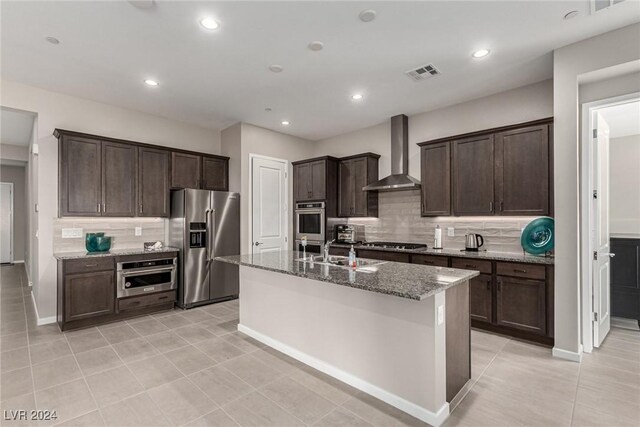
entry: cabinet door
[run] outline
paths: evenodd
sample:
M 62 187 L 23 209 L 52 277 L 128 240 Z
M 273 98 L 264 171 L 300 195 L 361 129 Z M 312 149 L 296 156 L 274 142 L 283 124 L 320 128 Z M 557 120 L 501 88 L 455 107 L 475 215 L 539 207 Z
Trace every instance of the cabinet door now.
M 549 158 L 548 125 L 542 125 L 502 132 L 495 135 L 495 168 L 496 212 L 501 215 L 547 215 L 549 211 Z
M 175 152 L 171 152 L 171 188 L 200 188 L 201 168 L 202 158 L 199 156 L 190 154 Z
M 59 211 L 60 216 L 100 216 L 102 199 L 101 146 L 101 141 L 87 138 L 64 136 L 61 141 L 59 159 L 60 180 Z
M 496 304 L 497 302 L 496 320 L 497 324 L 530 332 L 542 335 L 546 335 L 545 282 L 540 280 L 522 279 L 503 276 L 497 276 L 497 291 Z
M 133 145 L 104 141 L 102 144 L 102 216 L 134 217 L 136 211 L 135 206 L 136 200 L 135 196 L 137 159 L 137 147 Z
M 491 323 L 492 319 L 492 276 L 487 274 L 482 274 L 469 280 L 470 308 L 470 316 L 472 319 L 484 322 Z
M 310 164 L 311 184 L 311 198 L 315 200 L 322 200 L 326 199 L 326 163 L 323 159 L 322 161 L 313 162 Z
M 167 151 L 148 148 L 139 148 L 138 155 L 139 162 L 138 171 L 138 216 L 157 217 L 167 217 L 169 214 L 169 193 L 170 193 L 168 176 L 169 170 L 169 152 Z
M 367 158 L 363 158 L 359 159 L 354 159 L 351 165 L 351 168 L 353 180 L 353 210 L 351 216 L 359 216 L 364 217 L 368 216 L 368 192 L 362 190 L 362 188 L 368 184 L 368 177 Z
M 494 213 L 494 138 L 492 134 L 459 140 L 453 142 L 453 179 L 454 215 L 489 215 Z
M 397 262 L 410 263 L 410 255 L 406 253 L 394 252 L 389 252 L 377 250 L 357 249 L 357 257 L 362 258 L 380 260 Z
M 421 212 L 422 216 L 432 216 L 451 215 L 451 175 L 450 142 L 442 142 L 421 147 L 421 193 L 422 201 Z
M 211 157 L 202 157 L 202 189 L 209 190 L 228 191 L 228 162 L 227 160 Z
M 109 271 L 95 272 L 76 274 L 70 274 L 65 276 L 64 281 L 65 322 L 100 316 L 113 313 L 115 312 L 115 295 L 116 291 L 114 277 L 114 270 Z
M 309 163 L 305 163 L 303 164 L 299 164 L 294 166 L 294 189 L 295 201 L 304 201 L 311 200 L 312 195 L 311 182 L 312 179 L 311 174 L 311 168 Z
M 338 216 L 343 217 L 348 217 L 352 215 L 354 210 L 354 189 L 353 166 L 353 160 L 339 161 L 339 175 L 338 179 L 339 181 L 338 185 L 339 187 L 338 191 L 339 195 L 338 200 Z
M 615 253 L 615 257 L 611 259 L 611 312 L 613 316 L 640 320 L 640 239 L 625 239 L 615 238 L 611 240 L 611 252 Z

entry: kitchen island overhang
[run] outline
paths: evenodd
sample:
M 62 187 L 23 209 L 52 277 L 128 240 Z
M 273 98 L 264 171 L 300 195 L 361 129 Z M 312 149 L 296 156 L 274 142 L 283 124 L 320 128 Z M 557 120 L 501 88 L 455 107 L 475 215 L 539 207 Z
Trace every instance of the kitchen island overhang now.
M 351 269 L 301 261 L 302 254 L 295 252 L 271 252 L 262 254 L 222 257 L 215 260 L 240 264 L 240 322 L 238 330 L 306 364 L 386 402 L 432 425 L 440 425 L 449 414 L 449 404 L 470 378 L 469 293 L 467 281 L 479 272 L 388 262 L 379 263 L 365 269 Z

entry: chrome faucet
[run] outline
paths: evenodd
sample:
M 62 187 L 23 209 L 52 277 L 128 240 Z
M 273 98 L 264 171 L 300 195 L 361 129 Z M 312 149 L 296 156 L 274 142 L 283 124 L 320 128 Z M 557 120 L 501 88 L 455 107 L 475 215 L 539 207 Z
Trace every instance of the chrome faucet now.
M 330 246 L 336 240 L 330 240 L 325 243 L 323 250 L 323 262 L 328 262 Z

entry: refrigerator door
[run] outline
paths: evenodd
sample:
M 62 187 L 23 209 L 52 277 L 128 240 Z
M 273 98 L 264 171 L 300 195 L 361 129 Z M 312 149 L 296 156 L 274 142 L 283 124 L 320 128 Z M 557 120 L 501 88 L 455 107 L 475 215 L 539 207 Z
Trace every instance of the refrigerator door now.
M 210 246 L 210 257 L 211 261 L 209 279 L 210 284 L 209 299 L 214 300 L 239 295 L 239 269 L 237 265 L 215 261 L 212 259 L 218 256 L 235 255 L 240 255 L 240 193 L 220 192 L 211 192 L 212 198 L 211 226 L 209 233 L 211 237 Z
M 209 300 L 209 263 L 210 254 L 207 245 L 203 247 L 191 247 L 190 242 L 190 237 L 191 229 L 195 229 L 206 224 L 211 212 L 211 191 L 202 190 L 189 189 L 184 191 L 185 215 L 184 230 L 185 236 L 183 284 L 182 305 L 187 306 Z M 207 229 L 207 239 L 210 231 Z

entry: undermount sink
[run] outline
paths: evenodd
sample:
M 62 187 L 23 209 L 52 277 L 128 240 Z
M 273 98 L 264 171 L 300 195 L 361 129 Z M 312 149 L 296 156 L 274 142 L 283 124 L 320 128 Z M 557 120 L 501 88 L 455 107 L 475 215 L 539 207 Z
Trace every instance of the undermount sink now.
M 299 258 L 295 261 L 301 261 L 311 263 L 316 263 L 324 265 L 331 265 L 341 267 L 349 267 L 349 261 L 348 257 L 344 256 L 340 256 L 332 255 L 328 257 L 326 263 L 324 260 L 322 255 L 312 255 L 305 258 Z M 384 261 L 371 260 L 367 259 L 356 259 L 356 268 L 384 264 Z

